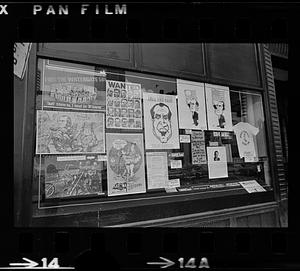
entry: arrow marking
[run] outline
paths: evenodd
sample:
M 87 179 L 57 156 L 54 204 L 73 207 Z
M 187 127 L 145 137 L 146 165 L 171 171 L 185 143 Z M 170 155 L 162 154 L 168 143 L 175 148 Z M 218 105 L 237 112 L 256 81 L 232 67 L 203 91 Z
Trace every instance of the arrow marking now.
M 162 260 L 164 260 L 164 262 L 147 262 L 147 264 L 162 265 L 164 265 L 159 268 L 166 268 L 175 264 L 174 262 L 170 260 L 163 257 L 158 257 Z
M 11 263 L 8 265 L 13 266 L 24 266 L 26 268 L 32 268 L 39 265 L 38 264 L 38 263 L 35 262 L 31 260 L 26 258 L 21 258 L 25 261 L 27 261 L 27 263 Z

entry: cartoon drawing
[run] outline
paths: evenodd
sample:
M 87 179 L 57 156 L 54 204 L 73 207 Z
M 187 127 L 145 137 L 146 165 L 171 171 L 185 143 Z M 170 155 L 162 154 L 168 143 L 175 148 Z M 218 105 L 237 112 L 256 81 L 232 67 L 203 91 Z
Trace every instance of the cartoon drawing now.
M 72 160 L 60 161 L 56 160 L 58 157 L 47 157 L 46 160 L 45 188 L 45 198 L 53 198 L 74 196 L 96 194 L 102 193 L 102 182 L 100 162 L 96 160 L 96 156 L 89 158 L 89 160 L 79 161 L 70 161 Z
M 188 106 L 191 113 L 191 117 L 195 126 L 198 126 L 199 114 L 198 115 L 199 107 L 199 101 L 198 103 L 196 95 L 192 95 L 191 91 L 189 90 L 185 90 L 186 103 Z
M 142 134 L 107 134 L 107 138 L 108 158 L 108 195 L 124 194 L 137 193 L 145 191 L 144 164 L 144 158 L 142 142 Z
M 225 118 L 223 114 L 223 113 L 225 109 L 225 105 L 224 101 L 213 101 L 213 105 L 215 112 L 215 113 L 218 117 L 218 122 L 219 122 L 217 126 L 217 127 L 224 128 L 225 128 Z
M 153 106 L 150 111 L 152 122 L 153 133 L 158 140 L 162 143 L 166 143 L 172 136 L 172 129 L 171 120 L 172 114 L 169 107 L 166 104 L 162 103 L 158 103 Z
M 82 153 L 86 152 L 91 153 L 101 153 L 105 152 L 104 143 L 104 113 L 98 113 L 69 112 L 55 111 L 43 111 L 37 110 L 37 126 L 36 149 L 36 154 L 47 154 Z

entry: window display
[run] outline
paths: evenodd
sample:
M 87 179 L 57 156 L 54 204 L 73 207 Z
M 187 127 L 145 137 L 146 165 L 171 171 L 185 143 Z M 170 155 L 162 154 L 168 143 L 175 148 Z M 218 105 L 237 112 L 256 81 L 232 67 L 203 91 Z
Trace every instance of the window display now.
M 121 198 L 132 199 L 145 197 L 149 194 L 162 197 L 168 193 L 188 191 L 202 192 L 236 188 L 241 189 L 250 181 L 255 181 L 267 190 L 270 183 L 269 169 L 262 98 L 261 94 L 222 86 L 159 76 L 77 64 L 39 59 L 36 104 L 36 130 L 34 168 L 34 191 L 33 200 L 38 203 L 39 209 L 46 208 L 95 203 L 108 202 L 113 196 L 117 202 Z

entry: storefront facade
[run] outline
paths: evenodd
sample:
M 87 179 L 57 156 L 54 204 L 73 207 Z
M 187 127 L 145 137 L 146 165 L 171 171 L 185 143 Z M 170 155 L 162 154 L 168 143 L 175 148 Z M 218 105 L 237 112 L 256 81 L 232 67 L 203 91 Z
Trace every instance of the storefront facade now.
M 283 159 L 287 142 L 283 142 L 278 107 L 270 46 L 261 44 L 200 44 L 100 43 L 32 43 L 24 78 L 14 77 L 14 209 L 16 226 L 62 227 L 120 227 L 125 226 L 196 227 L 287 227 L 287 161 Z

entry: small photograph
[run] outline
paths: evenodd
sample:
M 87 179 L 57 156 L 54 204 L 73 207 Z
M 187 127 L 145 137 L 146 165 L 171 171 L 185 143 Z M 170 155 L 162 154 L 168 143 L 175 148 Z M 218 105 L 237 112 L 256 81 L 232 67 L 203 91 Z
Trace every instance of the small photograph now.
M 134 128 L 134 119 L 130 118 L 128 120 L 128 128 Z
M 127 107 L 130 108 L 134 108 L 134 100 L 132 99 L 128 99 L 127 103 Z
M 126 98 L 126 91 L 127 90 L 123 89 L 121 91 L 121 98 Z
M 127 99 L 122 99 L 121 102 L 121 107 L 127 107 Z
M 128 126 L 128 122 L 127 118 L 122 118 L 122 127 L 125 128 Z
M 107 92 L 107 96 L 112 97 L 113 97 L 113 90 L 112 89 L 108 89 Z
M 141 93 L 140 89 L 135 89 L 134 92 L 134 98 L 138 99 L 142 98 L 140 97 Z
M 141 118 L 141 110 L 140 109 L 136 109 L 135 112 L 135 118 Z
M 139 99 L 135 99 L 134 106 L 136 108 L 140 108 L 140 100 Z
M 134 118 L 134 109 L 128 109 L 128 117 L 130 118 Z
M 142 128 L 142 125 L 141 120 L 137 119 L 139 120 L 135 120 L 135 128 Z
M 115 118 L 115 127 L 120 127 L 121 126 L 120 119 L 121 118 Z
M 107 102 L 107 106 L 111 106 L 109 107 L 113 106 L 113 99 L 108 99 Z
M 115 98 L 119 98 L 120 96 L 120 90 L 118 89 L 114 89 L 114 96 Z
M 108 116 L 114 116 L 114 109 L 110 107 L 109 106 L 107 113 Z
M 121 116 L 121 112 L 119 108 L 115 108 L 114 111 L 115 111 L 114 114 L 115 117 L 120 117 Z
M 114 100 L 114 107 L 120 107 L 120 101 L 121 100 L 118 99 Z
M 121 110 L 121 117 L 128 117 L 128 114 L 127 109 L 123 108 Z
M 107 127 L 110 128 L 114 126 L 114 119 L 112 117 L 108 117 L 107 120 Z

